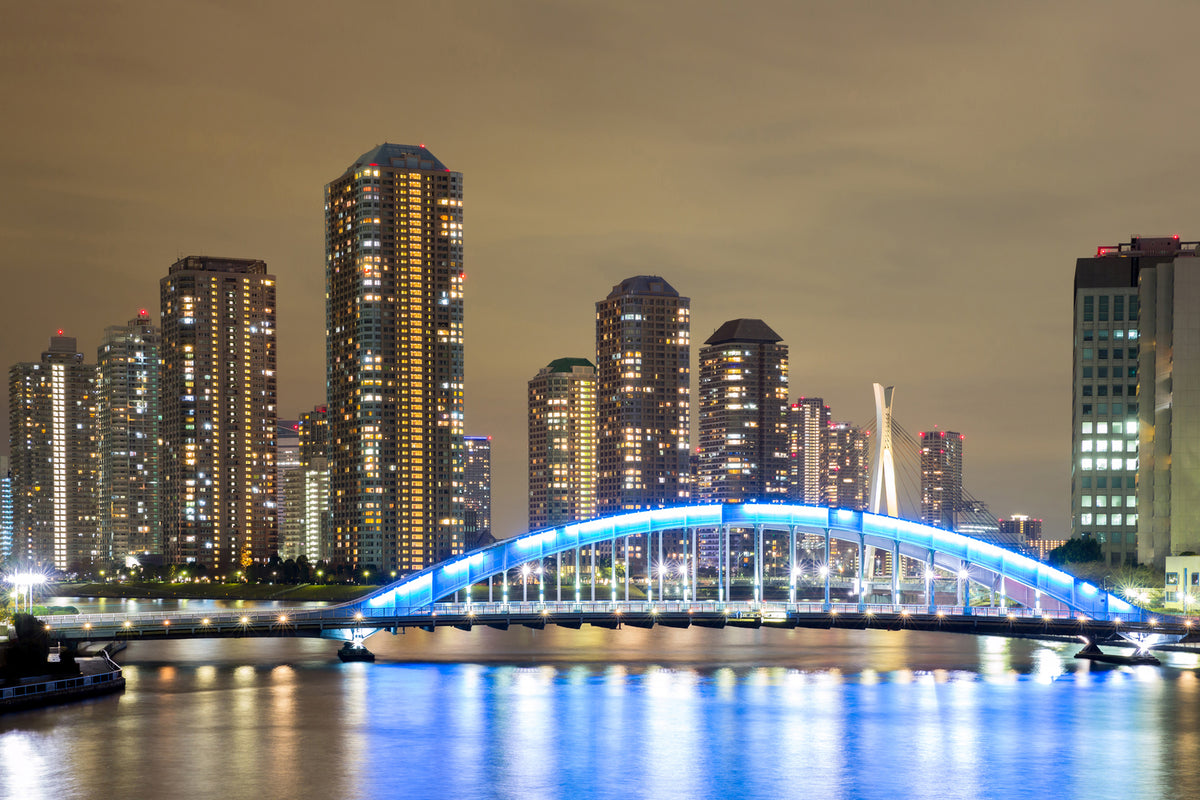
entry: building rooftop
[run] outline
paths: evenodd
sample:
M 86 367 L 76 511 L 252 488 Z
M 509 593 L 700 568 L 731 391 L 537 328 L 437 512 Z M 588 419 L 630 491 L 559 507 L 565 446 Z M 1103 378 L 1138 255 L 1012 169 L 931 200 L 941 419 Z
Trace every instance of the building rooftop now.
M 728 320 L 716 330 L 704 343 L 710 345 L 717 345 L 732 342 L 778 343 L 783 339 L 761 319 L 742 319 Z
M 204 256 L 190 256 L 180 259 L 169 267 L 169 273 L 184 271 L 222 272 L 246 274 L 267 274 L 267 267 L 265 261 L 258 259 L 246 259 Z
M 554 360 L 545 368 L 545 372 L 552 373 L 571 373 L 575 367 L 586 367 L 594 370 L 595 366 L 590 360 L 583 358 L 566 357 Z
M 350 166 L 349 170 L 364 166 L 380 166 L 394 168 L 408 168 L 450 171 L 448 167 L 422 145 L 404 145 L 385 142 L 364 153 Z
M 628 278 L 614 286 L 607 299 L 612 299 L 625 295 L 651 295 L 679 297 L 679 293 L 662 277 L 641 275 Z

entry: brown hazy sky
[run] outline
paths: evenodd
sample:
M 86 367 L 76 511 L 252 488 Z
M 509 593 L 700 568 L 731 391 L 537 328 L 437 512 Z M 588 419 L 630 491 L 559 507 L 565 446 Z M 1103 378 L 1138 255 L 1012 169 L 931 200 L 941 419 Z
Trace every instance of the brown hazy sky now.
M 937 425 L 966 433 L 965 484 L 999 516 L 1021 511 L 1045 518 L 1050 536 L 1066 529 L 1069 507 L 1071 285 L 1075 258 L 1135 234 L 1200 236 L 1196 185 L 1200 8 L 1191 3 L 570 2 L 178 3 L 4 2 L 0 6 L 0 258 L 3 270 L 0 365 L 36 359 L 57 327 L 76 337 L 91 362 L 103 328 L 158 306 L 158 281 L 181 254 L 263 257 L 279 280 L 280 417 L 292 417 L 324 400 L 322 187 L 377 142 L 422 143 L 465 178 L 467 294 L 467 431 L 494 435 L 496 534 L 509 535 L 525 524 L 525 381 L 556 356 L 594 356 L 594 302 L 629 274 L 661 274 L 692 300 L 694 349 L 726 318 L 762 317 L 790 343 L 792 395 L 823 395 L 839 420 L 870 421 L 872 380 L 897 385 L 896 418 L 912 433 Z

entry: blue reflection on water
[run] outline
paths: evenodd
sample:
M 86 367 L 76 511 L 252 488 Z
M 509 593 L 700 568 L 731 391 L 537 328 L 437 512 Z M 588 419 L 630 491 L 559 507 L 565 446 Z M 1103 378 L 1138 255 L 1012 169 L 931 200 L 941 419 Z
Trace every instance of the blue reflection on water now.
M 475 632 L 374 639 L 380 663 L 337 664 L 330 643 L 305 640 L 135 643 L 126 654 L 128 686 L 125 694 L 72 706 L 0 716 L 0 798 L 143 797 L 516 798 L 836 798 L 871 800 L 982 798 L 1169 798 L 1190 796 L 1200 774 L 1200 706 L 1194 656 L 1169 656 L 1171 667 L 1098 670 L 1070 659 L 1071 646 L 936 635 L 825 631 L 790 635 L 754 632 Z M 463 663 L 468 653 L 494 661 Z

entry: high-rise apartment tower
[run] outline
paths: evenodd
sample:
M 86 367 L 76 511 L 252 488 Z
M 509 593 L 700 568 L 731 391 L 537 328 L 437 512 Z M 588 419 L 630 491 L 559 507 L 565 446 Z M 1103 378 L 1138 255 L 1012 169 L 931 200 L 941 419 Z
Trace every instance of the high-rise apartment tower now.
M 330 487 L 335 560 L 409 574 L 463 551 L 464 444 L 463 249 L 463 179 L 422 146 L 383 144 L 363 154 L 325 188 L 327 372 L 331 468 Z
M 107 327 L 97 353 L 97 442 L 99 458 L 98 513 L 99 525 L 99 547 L 103 561 L 124 565 L 126 557 L 144 553 L 161 553 L 160 472 L 159 444 L 160 434 L 160 333 L 145 309 L 125 324 Z
M 963 438 L 958 432 L 935 430 L 920 432 L 921 504 L 921 522 L 947 530 L 957 531 L 960 514 L 964 511 L 962 481 Z
M 64 570 L 90 569 L 100 557 L 96 497 L 98 461 L 95 421 L 96 366 L 84 363 L 84 355 L 77 351 L 75 338 L 64 336 L 60 329 L 39 361 L 18 363 L 10 369 L 9 396 L 13 506 L 13 556 L 23 560 Z
M 583 358 L 561 358 L 553 361 L 530 380 L 528 385 L 529 499 L 529 526 L 531 530 L 595 517 L 597 508 L 596 495 L 597 463 L 596 370 L 591 362 Z
M 690 301 L 659 276 L 635 276 L 615 285 L 607 298 L 597 303 L 597 345 L 598 471 L 597 496 L 599 514 L 672 506 L 689 502 L 690 418 Z
M 225 575 L 266 560 L 277 551 L 276 446 L 276 283 L 262 260 L 189 256 L 174 263 L 160 283 L 162 326 L 162 415 L 163 545 L 168 558 L 178 563 L 197 563 Z
M 736 319 L 725 322 L 705 342 L 699 356 L 700 449 L 696 491 L 702 502 L 786 501 L 791 484 L 788 444 L 788 349 L 781 337 L 760 319 Z
M 820 397 L 802 397 L 791 406 L 789 436 L 791 498 L 797 502 L 812 505 L 821 505 L 827 503 L 829 478 L 828 461 L 830 410 Z

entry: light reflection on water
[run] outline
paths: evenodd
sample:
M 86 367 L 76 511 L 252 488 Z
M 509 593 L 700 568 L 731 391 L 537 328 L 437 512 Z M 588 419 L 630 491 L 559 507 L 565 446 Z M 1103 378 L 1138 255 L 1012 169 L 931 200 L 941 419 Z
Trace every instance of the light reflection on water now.
M 1099 668 L 1069 658 L 1078 646 L 899 631 L 512 630 L 381 635 L 370 639 L 378 664 L 339 664 L 334 643 L 300 639 L 134 643 L 124 655 L 128 688 L 122 696 L 0 717 L 0 797 L 276 797 L 721 798 L 725 797 L 912 798 L 1177 797 L 1200 776 L 1200 686 L 1191 656 L 1169 656 L 1171 668 Z

